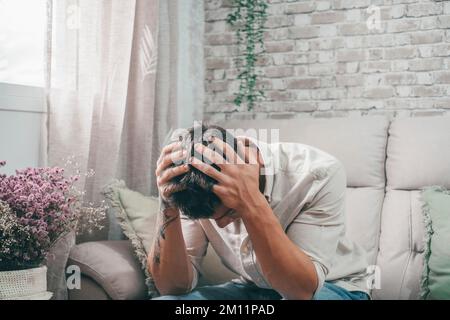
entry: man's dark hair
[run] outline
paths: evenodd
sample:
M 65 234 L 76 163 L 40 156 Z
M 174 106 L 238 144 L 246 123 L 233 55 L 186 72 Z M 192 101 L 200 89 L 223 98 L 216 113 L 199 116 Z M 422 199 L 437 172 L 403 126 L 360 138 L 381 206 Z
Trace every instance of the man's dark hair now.
M 180 210 L 183 214 L 192 219 L 209 218 L 214 214 L 216 208 L 221 202 L 219 198 L 213 193 L 212 188 L 217 181 L 190 165 L 190 169 L 187 173 L 174 178 L 171 182 L 180 185 L 182 191 L 175 192 L 169 197 L 169 202 Z M 235 138 L 232 134 L 221 127 L 213 125 L 202 125 L 190 128 L 181 138 L 183 147 L 187 152 L 189 157 L 194 157 L 212 165 L 216 169 L 220 171 L 220 168 L 195 151 L 194 146 L 197 142 L 214 149 L 210 144 L 212 135 L 232 146 L 236 153 L 237 147 L 237 142 Z M 187 159 L 181 163 L 185 164 Z

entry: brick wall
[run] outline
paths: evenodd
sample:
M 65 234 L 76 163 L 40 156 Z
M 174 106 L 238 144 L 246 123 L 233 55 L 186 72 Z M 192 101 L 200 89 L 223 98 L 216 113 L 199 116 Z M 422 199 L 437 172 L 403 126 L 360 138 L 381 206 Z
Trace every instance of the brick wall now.
M 265 89 L 266 99 L 260 102 L 252 113 L 236 109 L 232 101 L 238 86 L 233 60 L 236 51 L 234 33 L 225 20 L 230 10 L 230 0 L 207 0 L 205 7 L 205 48 L 206 82 L 205 118 L 214 119 L 232 116 L 245 117 L 268 117 L 314 116 L 321 117 L 344 116 L 357 116 L 371 114 L 404 115 L 408 116 L 450 113 L 450 1 L 410 0 L 321 0 L 314 1 L 269 0 L 267 31 L 265 37 L 267 53 L 259 64 L 262 75 L 260 85 Z

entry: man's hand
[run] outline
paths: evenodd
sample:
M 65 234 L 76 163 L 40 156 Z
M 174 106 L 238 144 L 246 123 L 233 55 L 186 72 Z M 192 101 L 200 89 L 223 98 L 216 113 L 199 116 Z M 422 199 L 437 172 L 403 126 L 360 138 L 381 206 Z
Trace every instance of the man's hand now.
M 219 167 L 220 171 L 196 158 L 191 158 L 191 165 L 216 180 L 217 184 L 213 186 L 213 191 L 220 199 L 225 206 L 234 210 L 240 215 L 245 214 L 247 207 L 256 201 L 261 201 L 263 198 L 259 188 L 259 178 L 260 166 L 258 162 L 258 152 L 256 147 L 251 146 L 245 149 L 243 141 L 238 140 L 238 155 L 228 143 L 216 138 L 212 138 L 212 143 L 216 149 L 214 150 L 199 143 L 195 145 L 196 151 L 201 154 L 207 159 Z
M 185 159 L 187 154 L 185 150 L 181 149 L 181 145 L 179 142 L 175 142 L 164 147 L 159 158 L 157 162 L 157 168 L 155 172 L 157 179 L 157 184 L 160 196 L 164 204 L 167 205 L 167 200 L 172 193 L 176 192 L 181 191 L 180 186 L 175 184 L 170 183 L 170 180 L 177 176 L 181 175 L 189 171 L 189 165 L 185 164 L 176 166 L 181 162 L 181 160 Z

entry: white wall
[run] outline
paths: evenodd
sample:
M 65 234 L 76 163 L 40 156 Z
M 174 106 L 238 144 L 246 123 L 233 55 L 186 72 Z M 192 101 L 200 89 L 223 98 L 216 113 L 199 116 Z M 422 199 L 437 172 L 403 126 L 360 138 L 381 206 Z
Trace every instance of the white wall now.
M 42 165 L 45 154 L 43 151 L 45 147 L 43 143 L 43 132 L 45 117 L 45 98 L 44 89 L 35 87 L 0 83 L 0 161 L 3 160 L 7 161 L 7 166 L 0 169 L 0 173 L 12 174 L 17 169 L 28 167 L 33 167 Z

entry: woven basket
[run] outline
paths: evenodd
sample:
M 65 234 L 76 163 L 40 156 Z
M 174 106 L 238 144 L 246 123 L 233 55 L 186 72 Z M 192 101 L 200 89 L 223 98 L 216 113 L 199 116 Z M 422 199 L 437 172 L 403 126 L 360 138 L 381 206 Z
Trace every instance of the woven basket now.
M 0 300 L 47 300 L 51 298 L 52 294 L 51 292 L 47 292 L 47 281 L 46 277 L 47 269 L 46 265 L 41 267 L 30 269 L 14 271 L 8 271 L 0 272 Z

